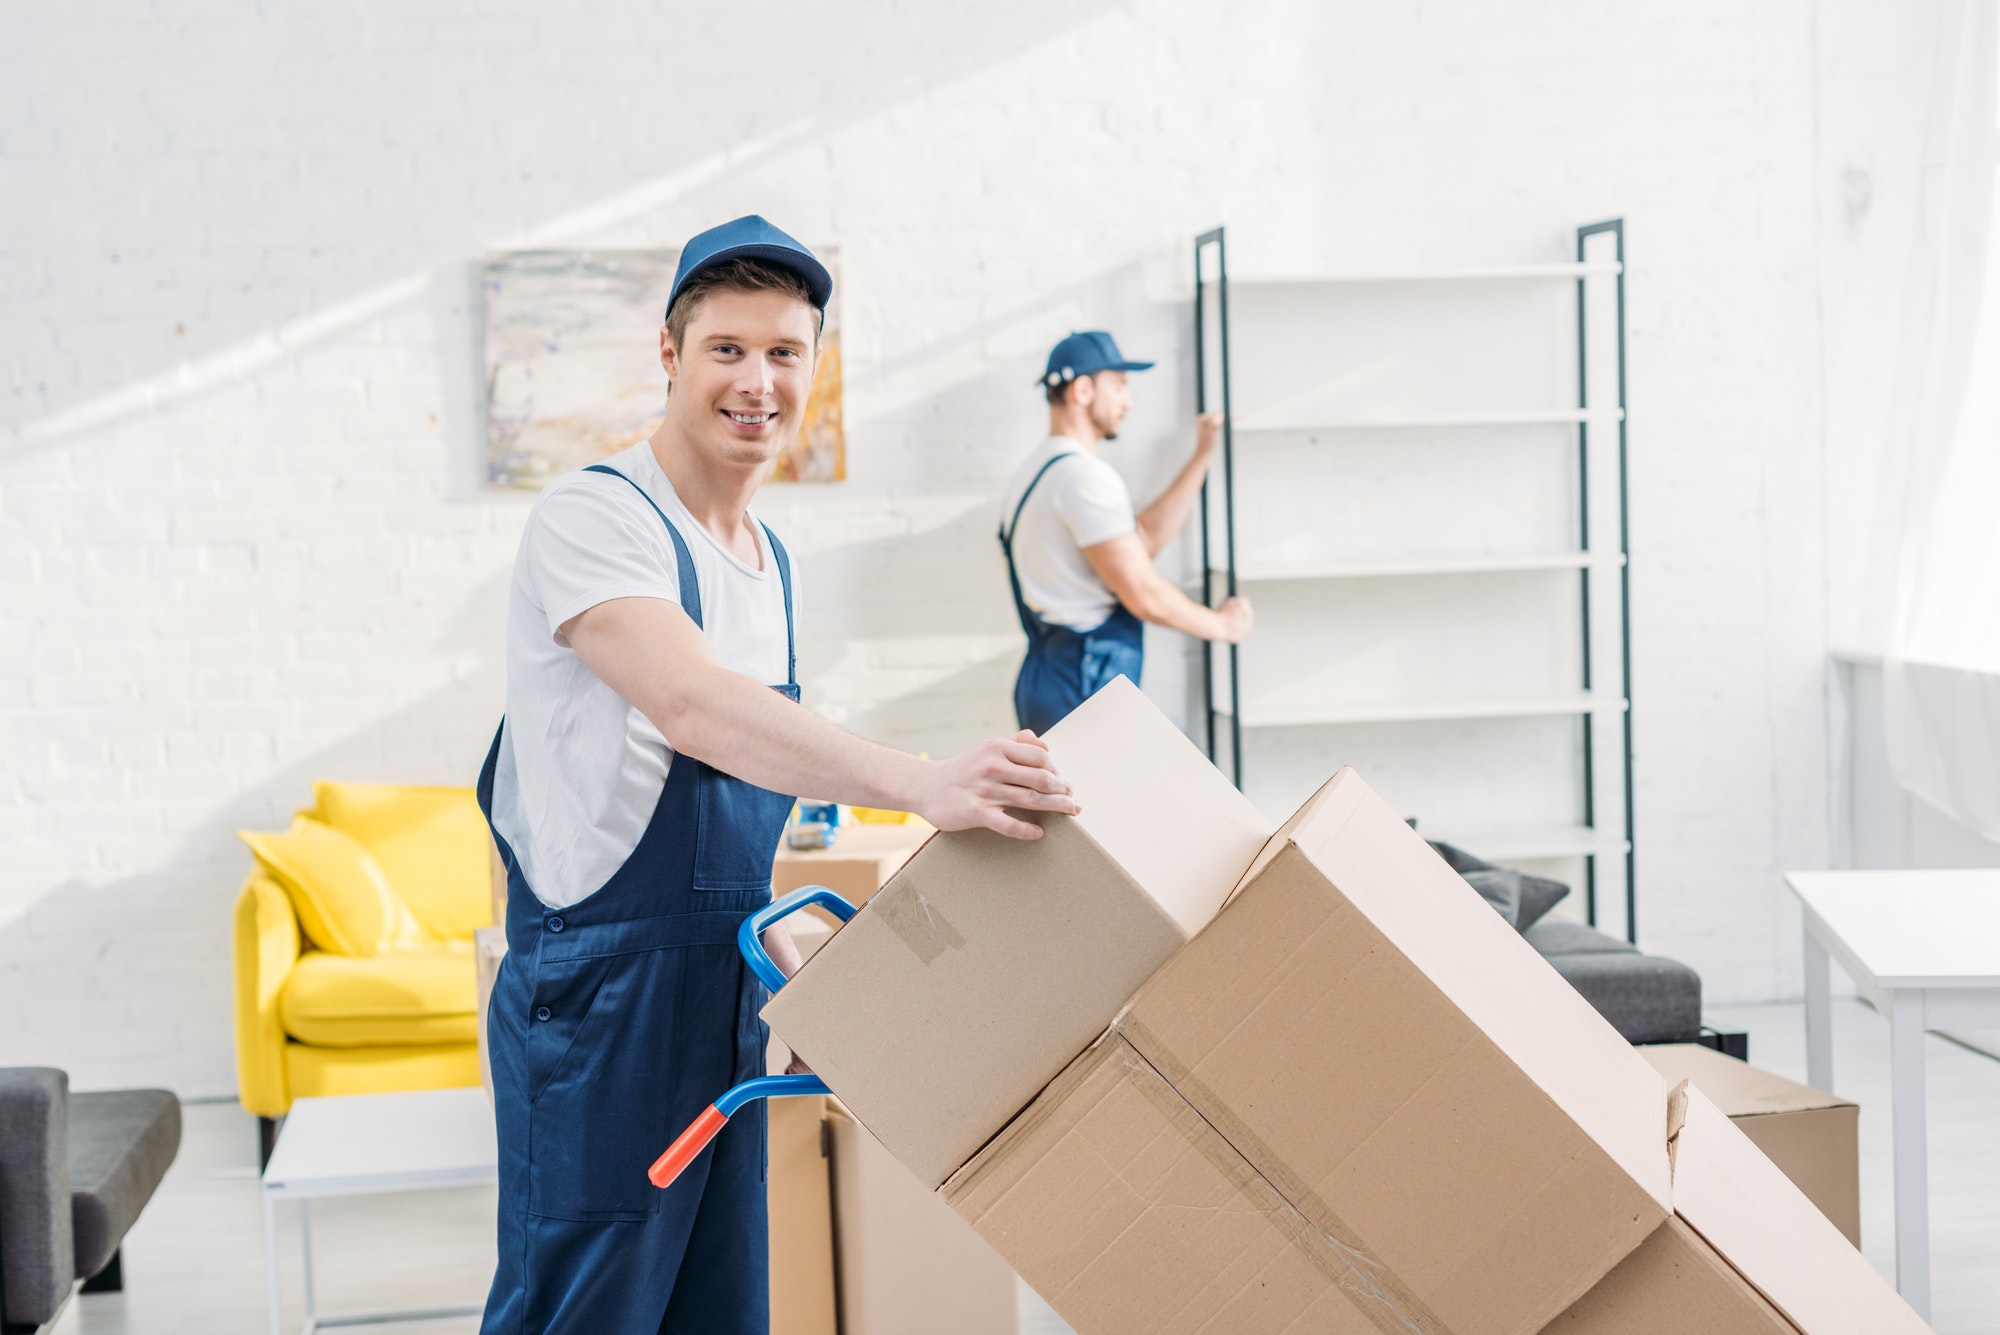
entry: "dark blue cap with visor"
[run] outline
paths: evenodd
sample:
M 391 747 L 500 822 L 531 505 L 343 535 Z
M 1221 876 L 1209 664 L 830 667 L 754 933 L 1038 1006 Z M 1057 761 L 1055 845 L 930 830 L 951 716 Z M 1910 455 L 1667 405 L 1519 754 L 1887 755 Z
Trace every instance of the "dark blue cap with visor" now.
M 676 300 L 689 280 L 700 272 L 735 259 L 743 258 L 760 260 L 794 272 L 805 280 L 815 308 L 823 313 L 832 294 L 833 280 L 825 266 L 802 244 L 760 216 L 750 214 L 705 231 L 690 239 L 682 250 L 666 309 L 669 316 Z
M 1039 383 L 1050 390 L 1080 377 L 1110 370 L 1131 372 L 1149 369 L 1156 363 L 1148 361 L 1133 361 L 1125 358 L 1108 332 L 1100 331 L 1071 332 L 1050 351 L 1046 372 Z

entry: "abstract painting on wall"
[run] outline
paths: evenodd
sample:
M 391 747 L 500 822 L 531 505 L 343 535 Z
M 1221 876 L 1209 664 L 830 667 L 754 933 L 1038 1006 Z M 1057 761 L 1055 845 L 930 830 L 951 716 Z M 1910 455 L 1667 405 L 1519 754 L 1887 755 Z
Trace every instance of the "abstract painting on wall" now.
M 489 257 L 484 266 L 487 478 L 495 486 L 536 490 L 549 479 L 600 460 L 652 434 L 662 417 L 667 381 L 658 361 L 658 332 L 680 252 L 673 250 L 544 250 L 510 252 Z M 772 477 L 784 481 L 837 481 L 845 476 L 840 333 L 837 296 L 826 312 L 813 383 L 797 439 L 779 456 Z M 830 248 L 817 252 L 838 276 Z

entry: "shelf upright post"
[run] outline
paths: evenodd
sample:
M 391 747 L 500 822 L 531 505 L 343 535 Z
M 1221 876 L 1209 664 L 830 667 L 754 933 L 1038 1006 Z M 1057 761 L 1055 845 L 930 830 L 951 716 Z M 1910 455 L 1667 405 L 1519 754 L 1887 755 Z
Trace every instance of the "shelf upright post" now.
M 1586 557 L 1580 570 L 1581 654 L 1581 688 L 1587 693 L 1592 690 L 1594 649 L 1592 610 L 1592 570 L 1588 558 L 1591 551 L 1590 517 L 1592 498 L 1590 481 L 1588 341 L 1587 334 L 1587 274 L 1579 271 L 1576 281 L 1577 390 L 1578 399 L 1577 454 L 1579 547 Z M 1588 830 L 1596 828 L 1595 773 L 1595 713 L 1587 709 L 1582 716 L 1582 764 L 1583 824 Z M 1585 873 L 1584 902 L 1587 925 L 1597 926 L 1597 854 L 1593 851 L 1583 857 Z M 1580 266 L 1584 261 L 1586 229 L 1577 229 L 1577 259 Z
M 1235 519 L 1228 293 L 1225 228 L 1216 227 L 1196 238 L 1197 412 L 1208 411 L 1205 367 L 1206 315 L 1202 253 L 1211 244 L 1216 252 L 1216 311 L 1219 338 L 1218 363 L 1222 416 L 1222 493 L 1225 596 L 1234 597 L 1238 591 Z M 1230 770 L 1233 783 L 1240 790 L 1243 784 L 1242 730 L 1239 645 L 1228 645 L 1230 708 L 1229 712 Z M 1209 755 L 1213 761 L 1217 742 L 1213 686 L 1213 641 L 1204 643 L 1204 659 Z M 1206 483 L 1203 487 L 1203 600 L 1212 605 L 1212 584 Z
M 1219 237 L 1220 228 L 1197 237 L 1194 249 L 1194 339 L 1195 402 L 1198 417 L 1207 411 L 1206 336 L 1206 317 L 1203 251 L 1210 237 Z M 1202 601 L 1205 606 L 1213 605 L 1212 555 L 1209 481 L 1204 473 L 1200 496 L 1200 548 Z M 1216 751 L 1216 716 L 1214 708 L 1214 642 L 1204 640 L 1202 646 L 1202 696 L 1205 720 L 1206 753 L 1213 763 Z
M 1631 560 L 1629 514 L 1627 366 L 1624 220 L 1618 217 L 1577 229 L 1577 260 L 1583 263 L 1587 239 L 1605 233 L 1612 236 L 1616 263 L 1615 296 L 1616 391 L 1618 415 L 1617 480 L 1620 564 L 1619 593 L 1621 663 L 1625 872 L 1624 881 L 1626 936 L 1636 945 L 1636 859 L 1632 676 Z M 1578 314 L 1580 383 L 1583 367 L 1584 319 L 1583 281 L 1579 278 Z M 1586 637 L 1586 663 L 1590 653 Z

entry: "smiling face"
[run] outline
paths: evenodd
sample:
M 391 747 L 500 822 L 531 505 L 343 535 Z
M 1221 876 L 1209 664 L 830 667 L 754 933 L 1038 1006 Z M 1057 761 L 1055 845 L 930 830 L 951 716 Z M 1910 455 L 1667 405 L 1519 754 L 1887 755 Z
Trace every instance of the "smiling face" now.
M 667 414 L 669 427 L 713 462 L 747 468 L 768 466 L 798 435 L 812 381 L 819 315 L 808 302 L 785 290 L 718 287 L 703 293 L 674 323 L 681 327 L 661 330 L 661 362 L 670 380 Z

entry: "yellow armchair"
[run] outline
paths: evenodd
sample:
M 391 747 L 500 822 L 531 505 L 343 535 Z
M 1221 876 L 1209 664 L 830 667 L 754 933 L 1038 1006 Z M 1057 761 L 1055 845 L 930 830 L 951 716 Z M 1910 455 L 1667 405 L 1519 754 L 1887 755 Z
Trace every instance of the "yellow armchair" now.
M 470 932 L 492 921 L 489 836 L 470 789 L 315 783 L 315 800 L 283 834 L 243 832 L 257 859 L 235 903 L 233 930 L 235 1036 L 241 1105 L 264 1121 L 267 1151 L 276 1120 L 300 1097 L 478 1085 L 476 974 Z

